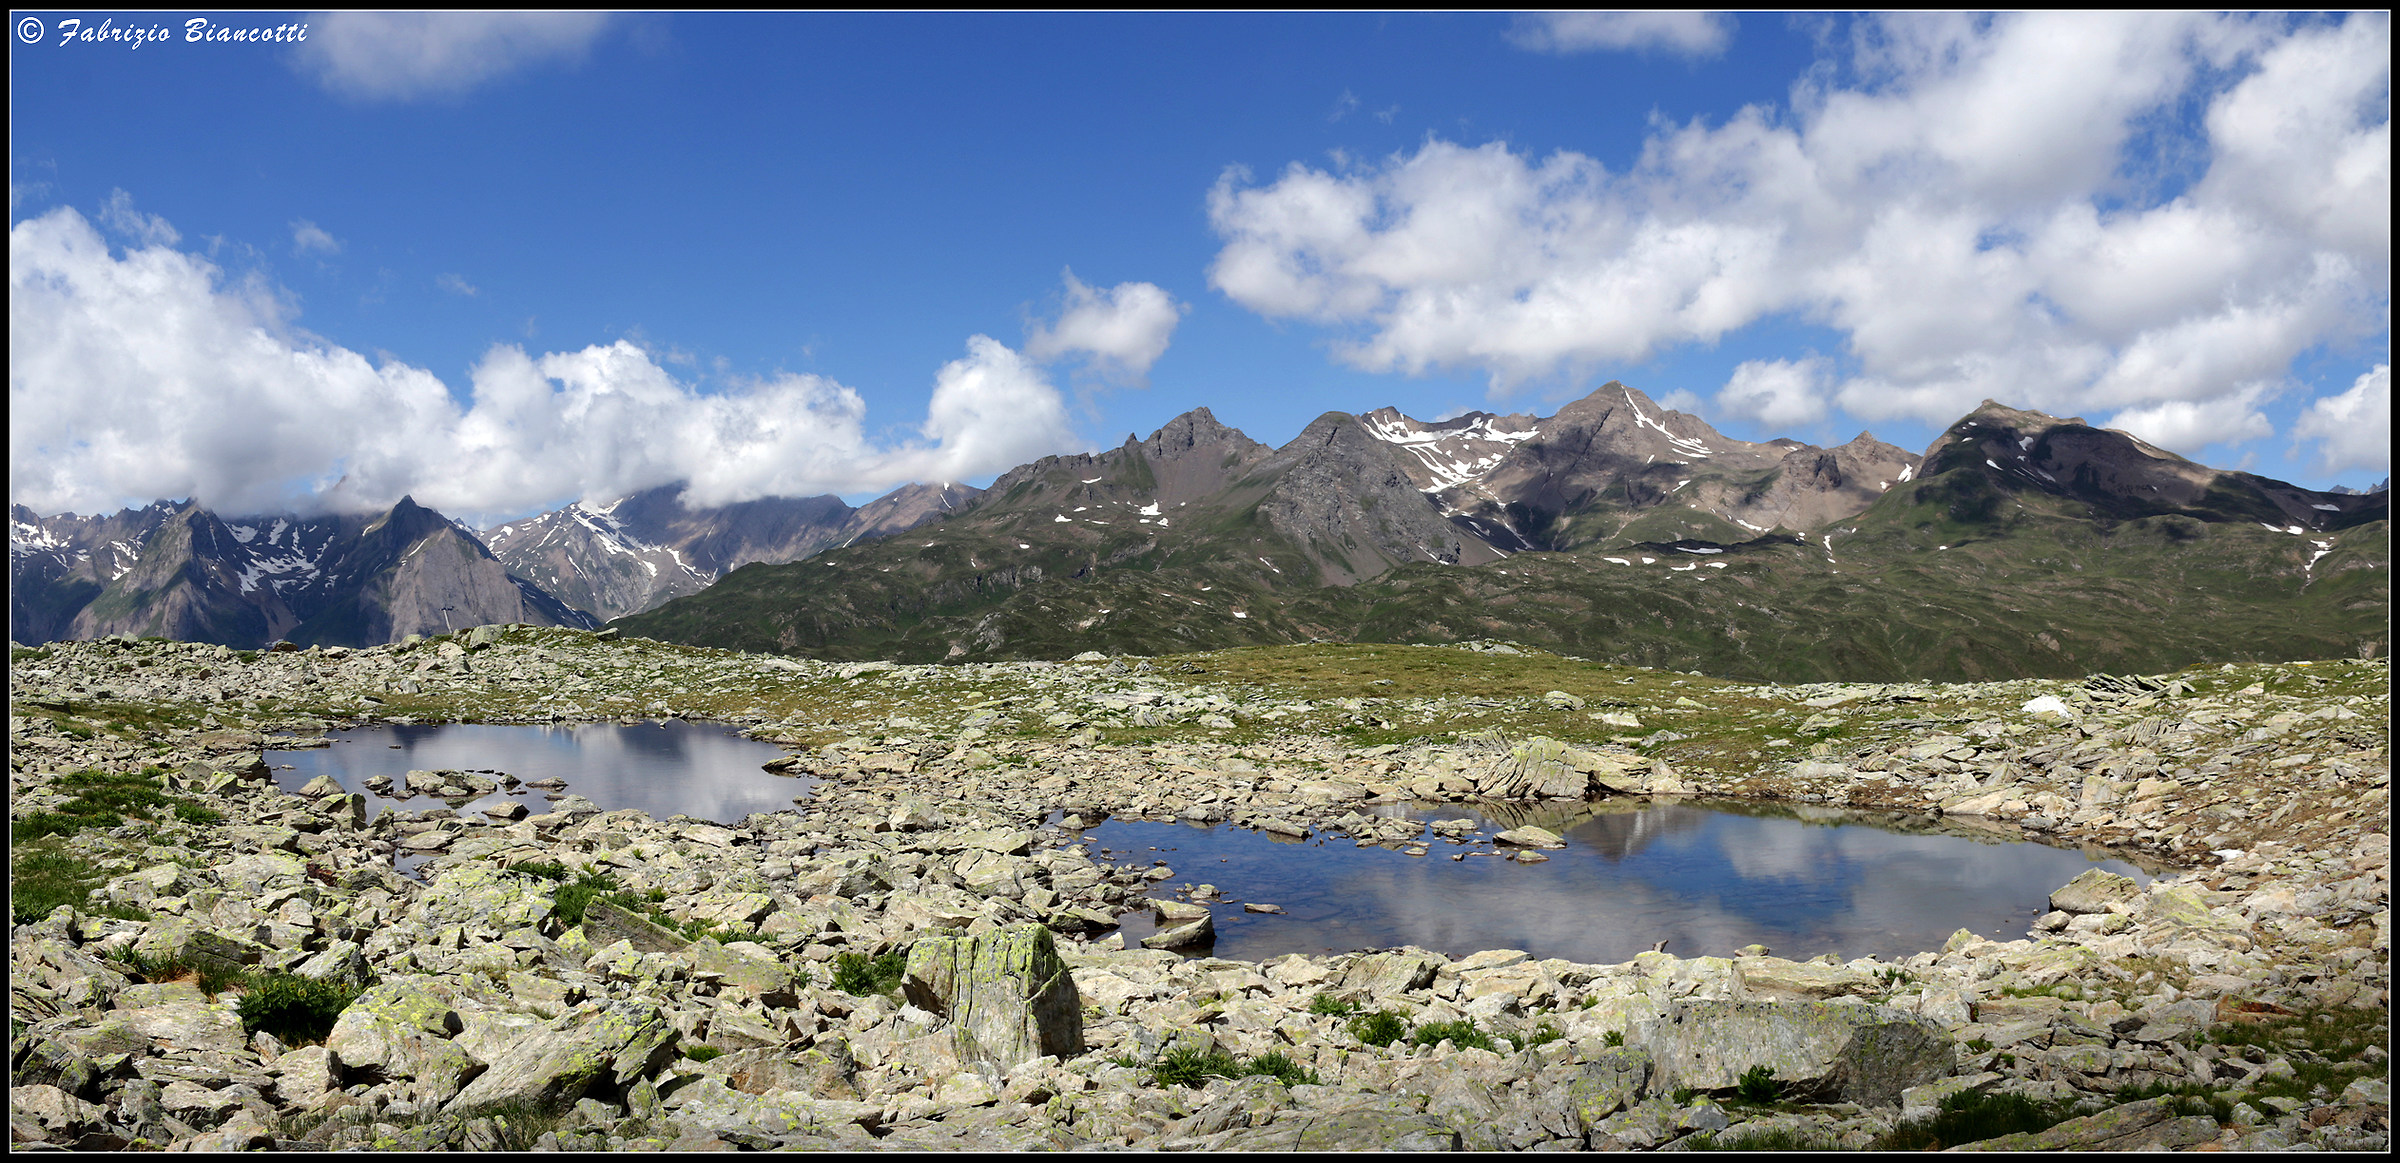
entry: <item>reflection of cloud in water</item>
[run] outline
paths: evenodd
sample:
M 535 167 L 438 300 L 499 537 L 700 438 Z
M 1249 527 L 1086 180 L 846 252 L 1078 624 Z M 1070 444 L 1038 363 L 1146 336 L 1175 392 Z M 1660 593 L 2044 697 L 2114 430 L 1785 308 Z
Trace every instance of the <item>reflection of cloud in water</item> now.
M 398 779 L 408 770 L 500 771 L 526 781 L 555 778 L 567 781 L 566 793 L 583 795 L 605 810 L 639 808 L 661 821 L 677 813 L 730 824 L 753 812 L 785 810 L 812 782 L 761 771 L 762 764 L 783 754 L 772 745 L 741 738 L 725 726 L 668 720 L 630 724 L 582 724 L 567 726 L 505 726 L 470 724 L 390 726 L 331 733 L 332 747 L 269 754 L 270 764 L 292 763 L 294 770 L 275 772 L 279 785 L 294 791 L 319 774 L 330 775 L 348 790 L 364 793 L 363 779 L 379 774 Z M 514 800 L 537 812 L 548 810 L 547 801 L 537 792 L 514 795 L 502 791 L 476 800 L 460 809 L 467 813 Z M 370 813 L 387 805 L 423 809 L 440 803 L 422 796 L 400 803 L 369 794 Z
M 1228 827 L 1204 830 L 1164 824 L 1110 823 L 1088 835 L 1141 860 L 1166 855 L 1181 883 L 1213 882 L 1237 900 L 1272 901 L 1288 910 L 1281 918 L 1240 913 L 1237 905 L 1217 909 L 1217 955 L 1243 957 L 1414 944 L 1455 954 L 1490 948 L 1522 948 L 1539 956 L 1616 963 L 1665 939 L 1679 955 L 1724 954 L 1756 941 L 1787 955 L 1900 956 L 1935 947 L 1961 925 L 1994 936 L 2019 936 L 2052 890 L 2092 864 L 2079 852 L 2020 842 L 1990 843 L 1949 835 L 1886 831 L 1847 814 L 1733 813 L 1680 804 L 1552 814 L 1571 844 L 1540 865 L 1518 865 L 1481 850 L 1434 841 L 1423 858 L 1342 843 L 1268 847 L 1262 837 Z M 1506 822 L 1476 810 L 1446 804 L 1405 813 L 1426 820 L 1478 816 L 1486 826 Z M 2131 867 L 2112 861 L 2103 867 L 2147 880 Z M 1177 850 L 1150 854 L 1149 844 Z

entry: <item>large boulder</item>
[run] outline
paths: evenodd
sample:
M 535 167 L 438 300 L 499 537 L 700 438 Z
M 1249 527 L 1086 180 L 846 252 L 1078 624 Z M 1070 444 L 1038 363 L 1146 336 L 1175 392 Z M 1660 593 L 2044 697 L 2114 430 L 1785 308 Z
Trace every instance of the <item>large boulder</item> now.
M 1660 1075 L 1673 1085 L 1711 1091 L 1733 1090 L 1747 1070 L 1764 1065 L 1791 1098 L 1812 1102 L 1847 1101 L 1876 1106 L 1898 1106 L 1904 1090 L 1947 1075 L 1955 1063 L 1952 1037 L 1936 1023 L 1888 1007 L 1811 1002 L 1685 1000 L 1674 1003 L 1662 1018 L 1641 1024 L 1639 1040 L 1650 1049 Z
M 1420 955 L 1402 952 L 1366 954 L 1353 962 L 1344 974 L 1342 989 L 1377 997 L 1391 996 L 1425 988 L 1434 981 L 1437 966 L 1433 960 Z
M 2091 914 L 2110 912 L 2112 905 L 2130 906 L 2142 897 L 2141 886 L 2134 880 L 2096 868 L 2085 871 L 2049 895 L 2051 909 L 2072 914 Z
M 969 937 L 920 940 L 910 949 L 903 986 L 907 999 L 919 1008 L 950 1018 L 959 1059 L 984 1068 L 1003 1070 L 1044 1055 L 1068 1059 L 1084 1053 L 1081 1005 L 1070 971 L 1057 952 L 1049 929 L 1035 924 L 997 929 Z
M 465 1028 L 458 1014 L 447 1000 L 420 985 L 405 980 L 382 984 L 365 992 L 341 1013 L 324 1044 L 331 1057 L 328 1073 L 340 1085 L 410 1080 L 412 1093 L 423 1101 L 445 1101 L 482 1069 L 482 1064 L 451 1039 Z
M 634 1083 L 657 1072 L 675 1058 L 678 1044 L 675 1030 L 656 1006 L 639 1000 L 613 1003 L 594 1016 L 568 1018 L 522 1035 L 448 1105 L 452 1113 L 467 1113 L 514 1104 L 553 1113 L 569 1109 L 589 1093 L 611 1098 L 622 1096 Z

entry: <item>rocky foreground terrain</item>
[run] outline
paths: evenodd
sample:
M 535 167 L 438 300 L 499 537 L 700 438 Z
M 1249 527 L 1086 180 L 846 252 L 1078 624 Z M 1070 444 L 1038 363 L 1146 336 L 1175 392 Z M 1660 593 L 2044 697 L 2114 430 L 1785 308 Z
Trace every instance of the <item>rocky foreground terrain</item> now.
M 488 627 L 396 646 L 255 654 L 153 639 L 66 643 L 11 651 L 12 1139 L 19 1148 L 774 1148 L 1560 1149 L 1769 1145 L 2103 1149 L 2384 1149 L 2388 1144 L 2389 668 L 2385 661 L 2198 667 L 2173 675 L 1976 684 L 1757 686 L 1478 644 L 1468 648 L 1300 646 L 1164 658 L 911 667 L 790 661 L 556 629 Z M 1410 948 L 1247 962 L 1179 954 L 1207 942 L 1196 871 L 1103 863 L 1070 829 L 1104 817 L 1209 821 L 1400 848 L 1535 856 L 1555 840 L 1537 822 L 1590 797 L 1695 795 L 1878 809 L 2062 842 L 2113 845 L 2167 869 L 2146 887 L 2096 870 L 2058 887 L 2032 933 L 2007 942 L 1960 934 L 1907 960 L 1784 960 L 1758 948 L 1647 953 L 1614 966 Z M 261 753 L 352 722 L 551 722 L 674 714 L 736 722 L 791 752 L 778 766 L 818 781 L 797 810 L 717 822 L 605 811 L 569 791 L 484 813 L 431 806 L 368 817 L 362 799 L 323 784 L 284 794 Z M 1448 835 L 1367 809 L 1411 798 L 1471 802 L 1519 825 L 1497 836 Z M 457 804 L 513 776 L 412 773 Z M 1159 948 L 1125 947 L 1114 918 L 1143 906 L 1160 913 Z

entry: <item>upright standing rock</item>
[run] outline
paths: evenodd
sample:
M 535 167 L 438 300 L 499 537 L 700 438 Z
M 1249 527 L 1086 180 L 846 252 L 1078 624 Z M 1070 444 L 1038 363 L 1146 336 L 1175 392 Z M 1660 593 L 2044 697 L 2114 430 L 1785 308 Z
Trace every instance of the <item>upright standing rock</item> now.
M 910 949 L 903 988 L 908 1001 L 921 1008 L 950 1018 L 958 1057 L 986 1069 L 1002 1071 L 1045 1054 L 1068 1059 L 1084 1053 L 1080 999 L 1069 970 L 1055 949 L 1050 931 L 1041 925 L 1021 925 L 963 938 L 933 938 L 920 941 Z

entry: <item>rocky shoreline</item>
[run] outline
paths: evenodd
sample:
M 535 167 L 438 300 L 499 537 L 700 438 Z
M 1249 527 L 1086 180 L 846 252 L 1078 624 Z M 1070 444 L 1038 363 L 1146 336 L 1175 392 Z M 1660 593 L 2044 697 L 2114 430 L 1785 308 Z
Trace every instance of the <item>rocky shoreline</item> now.
M 2137 679 L 1762 687 L 1625 669 L 1580 692 L 1305 697 L 1147 659 L 930 667 L 792 662 L 558 630 L 489 627 L 395 647 L 240 655 L 214 646 L 119 639 L 12 651 L 12 822 L 73 810 L 84 771 L 142 777 L 177 808 L 17 846 L 82 870 L 88 899 L 17 921 L 12 942 L 12 1138 L 21 1147 L 329 1148 L 1658 1148 L 1769 1135 L 1862 1148 L 1935 1114 L 1950 1094 L 2015 1095 L 2071 1117 L 1993 1148 L 2381 1149 L 2388 1144 L 2388 663 L 2251 664 Z M 1617 965 L 1406 949 L 1243 962 L 1124 945 L 1113 923 L 1181 872 L 1112 867 L 1066 830 L 1108 817 L 1215 822 L 1409 849 L 1447 839 L 1368 808 L 1405 799 L 1466 802 L 1527 824 L 1591 798 L 1697 795 L 1896 812 L 2137 852 L 2168 869 L 2146 887 L 2095 871 L 2062 886 L 2024 940 L 1958 937 L 1904 960 L 1784 960 L 1754 949 L 1644 954 Z M 368 721 L 545 722 L 677 713 L 737 722 L 793 751 L 786 769 L 819 781 L 802 809 L 719 823 L 603 810 L 570 794 L 516 818 L 435 808 L 367 816 L 357 796 L 281 792 L 262 757 L 269 735 Z M 245 1029 L 242 1000 L 277 973 L 363 990 L 319 1041 Z M 1016 998 L 1026 1036 L 1056 1055 L 1023 1063 L 962 1031 L 1047 961 L 1051 994 Z M 919 965 L 950 938 L 1017 942 L 1008 974 Z M 1169 900 L 1154 944 L 1190 947 L 1207 910 Z M 560 905 L 603 874 L 609 891 L 568 924 Z M 1418 1035 L 1372 1044 L 1360 1020 L 1379 1013 Z M 1486 842 L 1535 851 L 1538 827 Z

